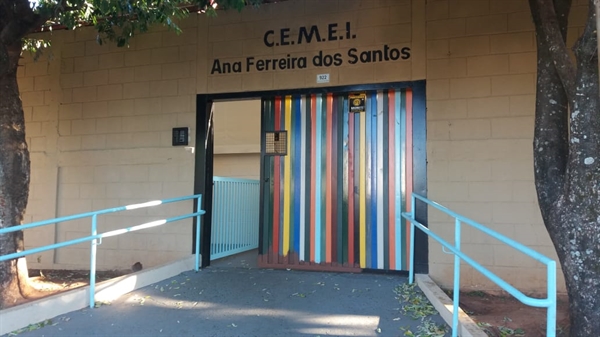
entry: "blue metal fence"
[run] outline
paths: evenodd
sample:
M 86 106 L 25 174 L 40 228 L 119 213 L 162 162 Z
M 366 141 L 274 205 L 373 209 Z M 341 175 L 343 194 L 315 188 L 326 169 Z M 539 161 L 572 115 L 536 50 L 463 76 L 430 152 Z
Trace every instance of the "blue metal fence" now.
M 97 246 L 101 243 L 103 238 L 121 235 L 126 233 L 163 225 L 167 223 L 183 220 L 189 218 L 196 217 L 196 223 L 195 270 L 199 271 L 200 233 L 200 216 L 206 212 L 201 209 L 201 194 L 169 199 L 152 201 L 79 214 L 68 216 L 0 229 L 0 235 L 23 230 L 84 218 L 91 218 L 91 235 L 71 240 L 4 255 L 0 256 L 0 262 L 17 258 L 45 251 L 87 242 L 91 242 L 90 263 L 90 308 L 94 308 L 94 304 L 96 273 L 96 258 Z M 97 233 L 97 224 L 98 216 L 105 214 L 144 208 L 153 207 L 160 205 L 194 199 L 197 200 L 195 212 L 165 219 L 162 219 L 124 228 L 101 233 Z
M 259 213 L 260 185 L 258 180 L 254 180 L 219 177 L 214 177 L 211 240 L 211 260 L 217 259 L 249 250 L 258 248 L 259 232 Z
M 454 254 L 453 309 L 452 336 L 456 337 L 458 332 L 458 309 L 460 286 L 460 258 L 524 304 L 535 307 L 547 308 L 547 315 L 546 336 L 556 336 L 556 312 L 557 308 L 556 289 L 556 262 L 549 258 L 533 250 L 474 221 L 456 213 L 443 206 L 424 197 L 413 193 L 410 213 L 406 212 L 401 215 L 411 223 L 410 242 L 410 253 L 409 282 L 412 283 L 414 279 L 414 245 L 415 227 L 437 241 Z M 461 224 L 466 224 L 500 241 L 546 265 L 547 269 L 547 298 L 535 298 L 527 296 L 517 289 L 465 254 L 461 250 Z M 455 241 L 453 245 L 443 239 L 415 219 L 415 207 L 417 200 L 421 201 L 454 218 L 455 222 Z

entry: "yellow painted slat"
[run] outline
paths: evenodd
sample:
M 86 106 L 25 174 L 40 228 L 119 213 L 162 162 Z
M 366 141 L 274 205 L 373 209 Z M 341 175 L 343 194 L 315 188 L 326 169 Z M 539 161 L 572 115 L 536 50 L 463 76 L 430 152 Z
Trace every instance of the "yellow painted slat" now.
M 360 113 L 360 160 L 359 183 L 359 208 L 360 206 L 359 214 L 359 236 L 360 258 L 360 268 L 366 268 L 366 113 Z

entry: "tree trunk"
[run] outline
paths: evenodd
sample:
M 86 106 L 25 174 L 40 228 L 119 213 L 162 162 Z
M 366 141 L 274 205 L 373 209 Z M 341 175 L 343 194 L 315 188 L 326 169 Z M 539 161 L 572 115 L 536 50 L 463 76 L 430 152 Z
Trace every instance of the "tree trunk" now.
M 567 205 L 564 220 L 570 222 L 566 228 L 568 232 L 567 240 L 559 243 L 561 247 L 563 267 L 570 299 L 571 329 L 571 336 L 600 336 L 600 265 L 598 261 L 600 254 L 600 138 L 598 63 L 595 7 L 593 0 L 589 0 L 588 19 L 584 32 L 574 48 L 577 64 L 577 74 L 575 80 L 574 95 L 571 99 L 572 107 L 570 125 L 570 147 L 565 201 Z
M 599 96 L 596 23 L 594 0 L 589 0 L 588 20 L 584 32 L 574 49 L 577 62 L 576 67 L 570 62 L 565 44 L 568 14 L 571 6 L 571 0 L 530 0 L 531 11 L 535 23 L 538 53 L 536 112 L 534 146 L 535 181 L 542 217 L 555 247 L 562 267 L 569 297 L 571 326 L 569 336 L 600 336 L 600 266 L 598 262 L 600 251 L 600 123 L 598 113 Z
M 25 126 L 24 115 L 17 82 L 17 70 L 21 49 L 21 39 L 11 45 L 0 45 L 0 189 L 0 229 L 21 224 L 24 214 L 28 198 L 30 174 L 30 159 L 25 137 Z M 28 279 L 26 262 L 24 258 L 17 260 L 0 262 L 0 309 L 12 304 L 29 295 Z M 0 255 L 22 251 L 24 247 L 22 231 L 0 235 Z

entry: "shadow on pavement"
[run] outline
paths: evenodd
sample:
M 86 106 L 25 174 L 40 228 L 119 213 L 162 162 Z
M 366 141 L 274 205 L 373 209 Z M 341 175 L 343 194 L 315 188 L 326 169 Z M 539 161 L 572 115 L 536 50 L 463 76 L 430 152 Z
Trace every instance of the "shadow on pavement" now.
M 256 251 L 216 261 L 209 267 L 198 272 L 190 271 L 129 293 L 114 302 L 95 309 L 84 309 L 54 318 L 51 324 L 36 330 L 22 333 L 18 336 L 321 336 L 325 335 L 346 336 L 403 336 L 404 332 L 401 327 L 411 327 L 412 331 L 420 322 L 401 315 L 399 309 L 401 305 L 393 291 L 396 286 L 406 282 L 406 278 L 394 275 L 376 274 L 352 274 L 256 269 Z M 432 319 L 438 323 L 444 322 L 438 315 Z

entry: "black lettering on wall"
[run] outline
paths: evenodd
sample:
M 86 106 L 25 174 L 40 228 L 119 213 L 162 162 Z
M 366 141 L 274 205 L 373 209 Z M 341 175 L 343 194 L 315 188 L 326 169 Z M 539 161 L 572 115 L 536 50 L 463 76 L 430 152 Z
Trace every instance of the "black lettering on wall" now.
M 281 46 L 290 45 L 290 40 L 289 42 L 290 34 L 290 29 L 288 28 L 282 28 L 280 32 L 280 44 Z
M 306 41 L 306 43 L 311 43 L 313 40 L 313 38 L 316 38 L 316 41 L 319 42 L 321 41 L 321 37 L 317 26 L 315 25 L 314 25 L 310 27 L 310 32 L 308 32 L 306 27 L 300 27 L 299 32 L 298 40 L 298 44 L 300 44 L 305 43 L 302 41 Z
M 272 39 L 272 35 L 274 35 L 274 31 L 272 30 L 270 30 L 265 33 L 263 38 L 264 44 L 268 47 L 273 47 L 274 45 L 274 43 Z
M 403 47 L 401 50 L 402 56 L 400 57 L 404 60 L 409 59 L 411 55 L 411 51 L 409 47 Z
M 338 24 L 336 23 L 332 23 L 328 25 L 328 41 L 334 41 L 338 39 L 337 32 L 337 28 Z

